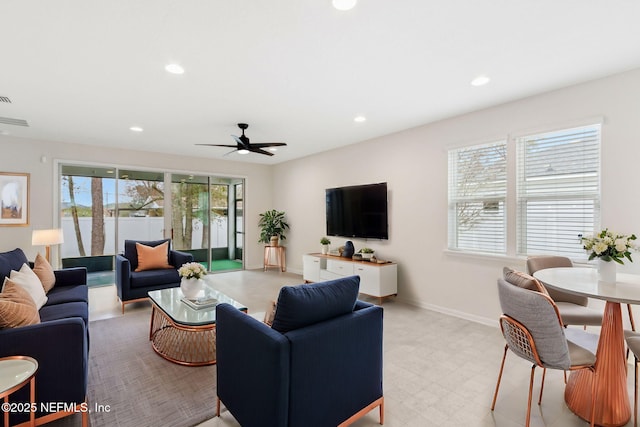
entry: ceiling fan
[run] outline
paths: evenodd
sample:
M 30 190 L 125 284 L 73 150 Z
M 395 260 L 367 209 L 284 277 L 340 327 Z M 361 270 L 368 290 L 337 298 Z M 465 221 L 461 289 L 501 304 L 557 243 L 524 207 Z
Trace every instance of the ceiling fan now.
M 251 152 L 272 156 L 275 154 L 262 148 L 285 146 L 288 144 L 281 142 L 259 143 L 251 144 L 249 138 L 245 136 L 244 130 L 248 128 L 249 125 L 245 123 L 238 123 L 237 126 L 243 131 L 241 136 L 230 135 L 235 139 L 237 145 L 217 144 L 197 144 L 195 145 L 210 146 L 235 148 L 236 149 L 230 152 L 237 152 L 240 154 L 244 154 Z

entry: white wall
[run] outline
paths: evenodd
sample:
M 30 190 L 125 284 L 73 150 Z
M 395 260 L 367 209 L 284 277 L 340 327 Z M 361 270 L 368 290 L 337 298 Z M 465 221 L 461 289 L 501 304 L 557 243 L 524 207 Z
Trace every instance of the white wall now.
M 30 173 L 30 224 L 26 227 L 0 227 L 0 251 L 12 250 L 17 247 L 22 248 L 30 259 L 34 259 L 38 251 L 44 253 L 44 248 L 31 248 L 31 233 L 33 229 L 54 228 L 54 194 L 56 187 L 54 167 L 55 160 L 136 168 L 230 176 L 246 178 L 246 188 L 245 225 L 246 229 L 245 252 L 247 268 L 262 268 L 263 245 L 257 243 L 259 232 L 257 225 L 259 213 L 272 208 L 272 171 L 270 166 L 263 165 L 135 151 L 100 148 L 91 146 L 24 139 L 7 136 L 0 136 L 0 172 Z M 52 247 L 52 258 L 57 257 L 57 250 Z M 46 156 L 46 162 L 41 162 L 42 156 Z
M 53 227 L 53 159 L 72 160 L 127 166 L 246 177 L 246 252 L 248 269 L 262 266 L 262 245 L 257 243 L 259 213 L 272 208 L 286 211 L 291 228 L 286 241 L 288 270 L 302 272 L 302 254 L 320 251 L 319 239 L 325 234 L 324 189 L 330 187 L 388 181 L 390 209 L 390 239 L 386 241 L 369 241 L 365 244 L 375 249 L 378 256 L 398 262 L 400 300 L 496 325 L 499 309 L 495 282 L 505 264 L 524 269 L 524 260 L 490 257 L 461 257 L 447 253 L 447 148 L 453 145 L 476 143 L 528 131 L 541 131 L 551 127 L 567 125 L 593 117 L 604 117 L 602 141 L 602 225 L 624 232 L 640 233 L 640 199 L 638 195 L 638 162 L 640 156 L 640 69 L 623 74 L 559 90 L 416 128 L 324 153 L 270 167 L 261 165 L 185 157 L 39 141 L 0 136 L 0 172 L 27 172 L 31 174 L 30 223 L 29 227 L 0 227 L 0 252 L 21 246 L 32 260 L 39 248 L 31 248 L 31 229 Z M 332 247 L 340 246 L 346 239 L 333 238 Z M 357 249 L 366 242 L 354 240 Z M 640 253 L 634 267 L 640 270 Z M 45 164 L 40 161 L 43 155 L 49 159 Z M 428 96 L 417 91 L 415 96 Z M 370 116 L 369 120 L 385 120 Z M 480 90 L 492 90 L 490 85 Z
M 571 126 L 588 118 L 603 117 L 602 142 L 602 225 L 623 232 L 640 234 L 640 209 L 638 163 L 640 156 L 640 69 L 630 72 L 509 103 L 275 166 L 274 171 L 274 207 L 286 211 L 291 228 L 287 242 L 288 269 L 302 271 L 302 254 L 320 251 L 319 239 L 325 234 L 324 190 L 329 187 L 387 181 L 389 186 L 390 236 L 389 241 L 366 241 L 380 257 L 399 262 L 398 299 L 422 306 L 456 314 L 495 325 L 500 312 L 495 283 L 504 265 L 524 268 L 524 259 L 458 256 L 447 253 L 447 147 L 483 142 L 529 131 L 542 131 L 559 126 Z M 333 238 L 332 247 L 343 244 L 346 239 Z M 365 245 L 364 241 L 353 240 L 357 249 Z M 491 91 L 491 85 L 481 89 Z M 418 92 L 415 96 L 429 96 Z

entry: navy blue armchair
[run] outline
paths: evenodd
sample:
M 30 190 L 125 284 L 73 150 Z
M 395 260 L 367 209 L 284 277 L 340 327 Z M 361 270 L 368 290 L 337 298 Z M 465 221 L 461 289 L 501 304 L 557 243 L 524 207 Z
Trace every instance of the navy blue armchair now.
M 217 350 L 217 412 L 219 416 L 221 402 L 243 427 L 325 427 L 346 426 L 378 406 L 383 424 L 384 404 L 382 385 L 382 350 L 383 308 L 357 300 L 360 277 L 354 276 L 338 280 L 281 288 L 272 328 L 225 303 L 216 306 Z
M 138 266 L 138 256 L 136 246 L 136 242 L 148 246 L 155 247 L 166 242 L 172 243 L 168 239 L 153 241 L 146 241 L 124 240 L 124 255 L 116 255 L 115 261 L 116 273 L 115 279 L 116 281 L 117 293 L 122 305 L 122 313 L 124 314 L 125 304 L 148 298 L 148 291 L 179 286 L 180 278 L 177 270 L 185 263 L 192 262 L 194 258 L 192 254 L 168 249 L 168 263 L 175 268 L 140 271 L 135 271 Z

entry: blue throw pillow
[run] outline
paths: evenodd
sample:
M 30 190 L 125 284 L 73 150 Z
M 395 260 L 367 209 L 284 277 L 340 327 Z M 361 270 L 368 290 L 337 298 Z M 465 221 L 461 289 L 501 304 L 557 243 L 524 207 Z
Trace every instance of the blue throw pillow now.
M 28 263 L 28 259 L 24 253 L 19 247 L 13 250 L 8 252 L 0 253 L 0 289 L 5 277 L 9 277 L 11 270 L 19 271 L 23 264 Z
M 280 289 L 276 311 L 272 326 L 274 330 L 284 333 L 345 314 L 353 312 L 359 291 L 360 276 L 350 276 L 345 278 L 324 282 L 294 286 L 286 286 Z

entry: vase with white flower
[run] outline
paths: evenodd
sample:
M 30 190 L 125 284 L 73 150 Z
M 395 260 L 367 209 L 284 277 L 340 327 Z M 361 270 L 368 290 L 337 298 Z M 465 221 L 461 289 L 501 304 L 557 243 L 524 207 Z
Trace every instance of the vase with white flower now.
M 598 270 L 600 280 L 607 283 L 616 283 L 616 264 L 623 265 L 625 259 L 632 263 L 631 251 L 636 249 L 634 242 L 636 238 L 635 234 L 625 235 L 614 233 L 605 228 L 604 230 L 594 236 L 582 237 L 583 248 L 589 252 L 589 260 L 598 259 Z
M 193 262 L 183 264 L 178 270 L 178 273 L 181 278 L 180 288 L 185 297 L 189 299 L 195 299 L 200 291 L 203 289 L 204 284 L 202 278 L 207 272 L 205 268 L 199 263 Z

